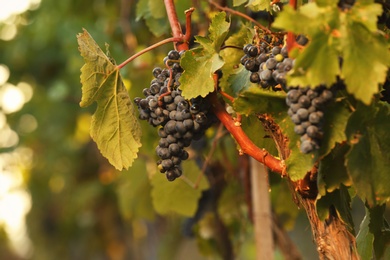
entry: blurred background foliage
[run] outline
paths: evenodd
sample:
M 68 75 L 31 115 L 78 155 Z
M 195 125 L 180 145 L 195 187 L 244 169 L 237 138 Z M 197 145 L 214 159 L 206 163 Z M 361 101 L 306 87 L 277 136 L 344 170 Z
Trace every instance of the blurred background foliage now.
M 162 29 L 150 32 L 148 25 L 156 21 L 152 19 L 156 14 L 146 11 L 137 19 L 137 1 L 131 0 L 108 1 L 102 0 L 83 1 L 77 0 L 60 1 L 48 0 L 0 0 L 0 224 L 0 259 L 207 259 L 221 259 L 221 239 L 216 239 L 215 233 L 222 230 L 217 228 L 222 222 L 224 232 L 228 232 L 232 241 L 232 247 L 241 259 L 255 259 L 252 227 L 248 216 L 247 199 L 242 180 L 238 173 L 235 145 L 228 135 L 221 142 L 228 154 L 216 154 L 214 176 L 223 169 L 223 187 L 211 184 L 211 189 L 204 191 L 202 197 L 214 207 L 201 217 L 190 218 L 171 213 L 162 214 L 154 208 L 151 178 L 156 171 L 154 149 L 157 141 L 155 130 L 143 126 L 143 147 L 133 167 L 127 171 L 117 172 L 100 154 L 89 135 L 90 118 L 95 108 L 81 109 L 79 105 L 81 95 L 80 70 L 84 62 L 79 55 L 76 36 L 85 27 L 100 46 L 109 43 L 111 55 L 120 63 L 137 51 L 169 35 L 169 28 L 163 13 L 157 20 Z M 279 177 L 271 175 L 272 190 L 271 194 L 275 212 L 306 260 L 316 255 L 309 224 L 292 200 L 289 189 Z M 125 68 L 122 72 L 132 97 L 140 96 L 143 88 L 148 87 L 153 67 L 160 64 L 172 45 L 161 47 L 137 59 Z M 177 1 L 180 20 L 184 21 L 184 10 L 192 5 L 199 6 L 199 1 Z M 205 13 L 194 12 L 194 22 L 206 20 Z M 195 29 L 200 34 L 206 30 L 200 24 Z M 205 142 L 205 155 L 210 147 L 211 140 Z M 217 163 L 220 158 L 228 158 L 230 163 Z M 195 236 L 190 228 L 196 220 L 201 220 L 194 226 Z

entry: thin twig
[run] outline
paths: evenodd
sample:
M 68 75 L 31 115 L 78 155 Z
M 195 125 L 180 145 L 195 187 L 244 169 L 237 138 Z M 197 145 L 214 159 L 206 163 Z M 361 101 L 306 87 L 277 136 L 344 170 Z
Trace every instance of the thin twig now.
M 148 47 L 135 54 L 117 66 L 119 70 L 120 69 L 122 68 L 126 65 L 132 61 L 136 58 L 149 51 L 163 45 L 164 44 L 172 42 L 178 42 L 182 41 L 183 38 L 181 37 L 172 37 L 163 40 Z
M 225 135 L 224 127 L 223 129 L 223 124 L 220 124 L 218 128 L 217 132 L 213 140 L 211 149 L 210 150 L 202 166 L 201 172 L 198 176 L 194 186 L 197 188 L 209 164 L 209 162 L 216 149 L 218 141 L 221 140 L 219 139 Z
M 271 31 L 266 27 L 261 24 L 252 18 L 247 15 L 235 10 L 231 9 L 227 7 L 224 7 L 216 3 L 211 0 L 208 1 L 208 2 L 213 5 L 217 8 L 223 11 L 231 13 L 231 14 L 239 16 L 245 19 L 250 21 L 260 28 L 265 32 L 268 34 L 271 34 Z

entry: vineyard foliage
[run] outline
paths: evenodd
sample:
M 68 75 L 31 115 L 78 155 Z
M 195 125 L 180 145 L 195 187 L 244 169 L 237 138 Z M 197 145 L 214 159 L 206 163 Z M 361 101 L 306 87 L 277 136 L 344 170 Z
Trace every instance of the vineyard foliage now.
M 244 46 L 255 41 L 266 33 L 249 22 L 225 12 L 215 12 L 210 16 L 211 22 L 205 35 L 195 35 L 194 43 L 181 59 L 180 64 L 184 71 L 180 79 L 182 94 L 187 100 L 199 96 L 205 97 L 215 90 L 214 74 L 219 70 L 222 76 L 219 80 L 219 89 L 230 95 L 233 100 L 225 100 L 233 110 L 232 116 L 242 115 L 241 127 L 257 146 L 265 149 L 277 158 L 284 158 L 275 144 L 267 135 L 256 116 L 264 114 L 273 119 L 288 139 L 290 152 L 285 161 L 286 173 L 292 181 L 301 181 L 314 166 L 318 169 L 318 184 L 317 213 L 324 220 L 327 216 L 329 208 L 332 204 L 353 233 L 354 226 L 351 216 L 351 199 L 357 196 L 367 204 L 366 218 L 361 224 L 357 240 L 359 252 L 363 259 L 369 259 L 373 251 L 378 257 L 389 255 L 389 228 L 383 217 L 385 204 L 390 198 L 390 104 L 380 100 L 380 92 L 386 80 L 390 62 L 389 43 L 387 37 L 388 29 L 376 23 L 383 10 L 382 5 L 371 0 L 357 0 L 352 7 L 345 9 L 338 6 L 338 1 L 322 0 L 300 5 L 296 10 L 286 4 L 280 12 L 272 11 L 275 17 L 271 30 L 277 35 L 286 32 L 307 36 L 309 43 L 303 47 L 293 48 L 289 56 L 295 58 L 294 66 L 287 76 L 287 86 L 316 88 L 321 85 L 328 87 L 341 82 L 342 88 L 337 91 L 337 95 L 325 110 L 322 141 L 320 149 L 304 155 L 300 150 L 300 138 L 294 131 L 294 125 L 287 113 L 286 92 L 263 89 L 248 79 L 250 74 L 240 63 Z M 130 167 L 134 164 L 142 142 L 151 147 L 156 144 L 141 135 L 141 126 L 137 119 L 138 115 L 132 100 L 137 94 L 134 89 L 126 89 L 118 68 L 112 57 L 101 50 L 85 29 L 77 38 L 81 54 L 86 62 L 81 70 L 82 98 L 80 105 L 86 107 L 97 101 L 97 107 L 92 119 L 91 135 L 103 155 L 119 170 Z M 194 216 L 202 192 L 210 188 L 210 184 L 203 178 L 196 190 L 193 185 L 201 171 L 194 158 L 183 165 L 183 176 L 174 182 L 168 182 L 152 163 L 147 167 L 155 167 L 155 172 L 144 182 L 150 182 L 153 207 L 159 213 L 165 215 L 173 212 L 186 216 Z M 137 3 L 137 20 L 143 20 L 155 36 L 169 35 L 169 26 L 164 7 L 159 1 L 142 0 Z M 242 10 L 244 6 L 254 11 L 270 9 L 270 2 L 262 0 L 235 0 L 232 7 Z M 183 18 L 181 11 L 190 6 L 178 4 L 179 16 Z M 216 136 L 216 129 L 206 132 L 207 137 Z M 217 149 L 214 155 L 215 159 L 225 155 Z M 147 138 L 152 138 L 153 130 L 147 130 Z M 228 156 L 235 159 L 237 155 L 230 151 Z M 225 136 L 222 142 L 233 142 Z M 145 175 L 142 171 L 131 175 Z M 149 82 L 145 82 L 145 88 L 149 86 Z

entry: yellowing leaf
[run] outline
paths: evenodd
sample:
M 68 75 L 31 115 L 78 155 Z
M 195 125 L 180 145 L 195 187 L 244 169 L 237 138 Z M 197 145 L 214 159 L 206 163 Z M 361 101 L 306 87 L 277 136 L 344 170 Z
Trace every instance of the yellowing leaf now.
M 140 141 L 141 131 L 138 121 L 134 112 L 134 108 L 123 83 L 117 67 L 110 58 L 106 56 L 87 31 L 85 29 L 77 38 L 81 55 L 85 59 L 85 64 L 81 69 L 82 99 L 80 103 L 80 107 L 86 107 L 97 101 L 97 108 L 92 117 L 91 130 L 91 136 L 96 143 L 101 152 L 117 170 L 130 167 L 137 156 L 138 149 L 141 145 Z

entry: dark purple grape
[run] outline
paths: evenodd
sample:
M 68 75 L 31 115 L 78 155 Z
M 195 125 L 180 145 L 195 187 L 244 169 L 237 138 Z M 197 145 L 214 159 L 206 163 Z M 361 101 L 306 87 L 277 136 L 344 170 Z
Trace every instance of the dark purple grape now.
M 310 140 L 306 140 L 302 142 L 300 148 L 301 152 L 306 154 L 312 152 L 314 148 L 314 147 L 311 141 Z
M 308 136 L 312 138 L 316 138 L 318 135 L 318 127 L 313 125 L 309 126 L 306 130 L 306 134 L 307 132 Z
M 301 95 L 301 91 L 300 91 L 297 89 L 293 89 L 289 91 L 288 91 L 287 95 L 287 99 L 288 97 L 290 101 L 294 103 L 298 102 L 298 100 Z
M 247 70 L 251 71 L 255 71 L 256 69 L 256 61 L 252 59 L 248 59 L 245 63 L 244 65 Z
M 248 48 L 248 52 L 247 54 L 252 57 L 256 57 L 258 54 L 258 48 L 256 46 L 252 46 Z
M 171 145 L 170 143 L 168 150 L 169 148 L 170 153 L 175 156 L 180 154 L 181 153 L 181 149 L 179 145 L 176 143 L 172 143 Z
M 175 128 L 176 126 L 176 121 L 172 120 L 170 120 L 165 124 L 164 129 L 164 131 L 168 134 L 172 134 L 176 132 Z
M 309 115 L 309 111 L 308 113 L 307 109 L 303 108 L 299 108 L 301 109 L 298 109 L 296 113 L 301 121 L 305 121 L 308 117 Z
M 260 73 L 260 79 L 266 81 L 270 80 L 272 76 L 272 71 L 268 69 L 264 70 Z
M 294 132 L 299 135 L 303 135 L 305 132 L 305 128 L 301 125 L 295 125 L 294 128 Z
M 258 72 L 252 72 L 250 76 L 250 82 L 254 83 L 258 83 L 260 80 L 260 76 Z
M 275 68 L 277 63 L 279 62 L 274 58 L 270 58 L 266 61 L 265 65 L 267 69 L 271 70 Z

